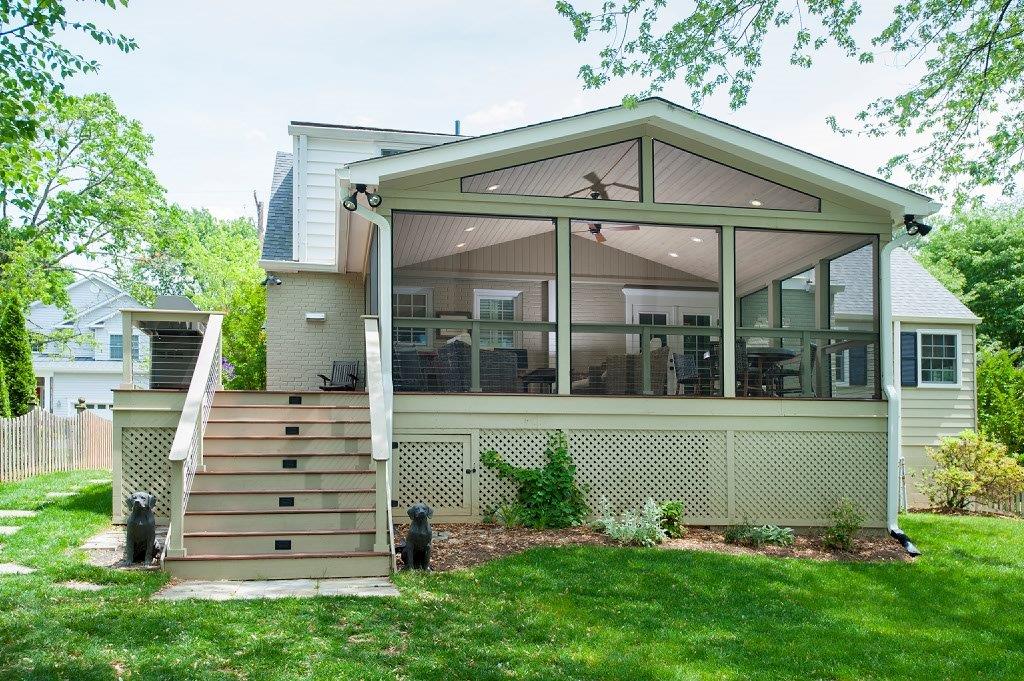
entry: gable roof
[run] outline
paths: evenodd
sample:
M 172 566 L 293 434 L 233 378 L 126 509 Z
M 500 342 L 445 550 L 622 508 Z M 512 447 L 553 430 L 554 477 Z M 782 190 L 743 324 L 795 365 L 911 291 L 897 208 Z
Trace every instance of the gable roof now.
M 266 225 L 261 258 L 265 260 L 291 261 L 293 257 L 293 231 L 292 222 L 293 200 L 293 154 L 284 152 L 277 152 L 273 172 L 270 196 L 268 202 Z
M 370 158 L 351 162 L 345 166 L 350 182 L 375 185 L 383 181 L 479 159 L 499 156 L 510 151 L 542 147 L 560 140 L 578 139 L 594 133 L 643 124 L 649 124 L 771 167 L 785 173 L 850 196 L 867 203 L 882 206 L 894 214 L 911 213 L 918 216 L 931 215 L 941 206 L 919 193 L 686 108 L 661 98 L 648 98 L 629 109 L 621 105 L 471 138 L 451 141 L 393 156 Z
M 893 316 L 898 319 L 932 319 L 945 322 L 960 321 L 967 323 L 977 323 L 982 320 L 976 315 L 921 265 L 916 260 L 908 251 L 897 247 L 892 254 L 892 274 Z

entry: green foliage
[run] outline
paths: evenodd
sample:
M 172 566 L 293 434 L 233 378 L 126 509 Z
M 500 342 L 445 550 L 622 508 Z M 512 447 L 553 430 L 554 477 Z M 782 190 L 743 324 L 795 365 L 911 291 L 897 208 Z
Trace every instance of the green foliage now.
M 560 528 L 582 524 L 589 510 L 584 497 L 584 490 L 577 485 L 575 478 L 576 467 L 572 464 L 565 435 L 561 430 L 550 436 L 548 445 L 545 450 L 547 461 L 543 467 L 536 469 L 515 467 L 504 461 L 498 453 L 492 450 L 480 454 L 481 463 L 496 470 L 499 477 L 515 481 L 519 484 L 517 497 L 522 525 L 533 528 Z
M 111 45 L 126 53 L 137 48 L 134 40 L 99 28 L 92 22 L 77 21 L 68 16 L 65 2 L 57 0 L 0 0 L 0 147 L 22 139 L 32 139 L 39 133 L 38 104 L 59 95 L 63 87 L 61 81 L 77 73 L 97 72 L 100 64 L 62 46 L 55 38 L 64 32 L 81 34 L 100 44 Z M 113 8 L 120 4 L 125 7 L 128 0 L 95 0 L 98 4 Z M 12 168 L 0 164 L 0 173 L 10 172 Z
M 8 297 L 0 312 L 0 360 L 3 364 L 10 412 L 14 416 L 20 416 L 29 412 L 36 406 L 36 381 L 32 361 L 31 348 L 22 305 L 17 296 Z
M 511 502 L 499 506 L 492 514 L 492 521 L 507 527 L 526 527 L 529 520 L 529 517 L 522 504 L 518 502 Z
M 853 542 L 864 521 L 864 517 L 850 500 L 842 499 L 828 515 L 830 523 L 824 530 L 822 537 L 822 541 L 825 546 L 834 550 L 849 551 L 853 548 Z
M 177 206 L 172 206 L 161 211 L 145 234 L 141 257 L 119 261 L 115 280 L 144 304 L 150 304 L 158 294 L 187 295 L 200 309 L 225 310 L 222 351 L 224 356 L 235 368 L 235 376 L 225 381 L 226 388 L 234 389 L 263 389 L 266 381 L 266 336 L 263 329 L 266 312 L 266 290 L 261 284 L 265 274 L 259 267 L 259 240 L 255 225 L 248 219 L 221 220 L 200 209 L 187 210 Z
M 131 257 L 164 194 L 147 164 L 152 152 L 152 140 L 143 130 L 141 124 L 120 114 L 110 97 L 99 93 L 80 97 L 56 96 L 36 112 L 47 134 L 6 148 L 4 155 L 16 154 L 31 167 L 31 179 L 0 177 L 0 279 L 8 292 L 17 293 L 26 304 L 38 300 L 70 309 L 65 287 L 73 281 L 77 271 L 86 270 L 91 262 Z
M 938 222 L 938 227 L 924 240 L 917 253 L 918 260 L 945 282 L 944 271 L 963 281 L 961 298 L 983 321 L 979 328 L 980 333 L 1010 349 L 1024 347 L 1024 270 L 1020 267 L 1024 259 L 1024 205 L 1005 205 L 996 207 L 955 213 L 952 217 Z
M 595 36 L 602 42 L 596 63 L 582 66 L 579 74 L 586 88 L 599 88 L 619 78 L 646 83 L 641 91 L 624 97 L 626 105 L 659 92 L 679 78 L 696 106 L 724 88 L 733 109 L 746 105 L 756 77 L 765 60 L 765 46 L 778 38 L 790 43 L 789 65 L 810 68 L 816 52 L 830 46 L 865 65 L 879 60 L 924 64 L 923 75 L 901 92 L 873 100 L 856 118 L 864 135 L 892 139 L 918 133 L 927 140 L 913 152 L 895 154 L 880 170 L 887 175 L 902 167 L 916 183 L 936 192 L 940 185 L 952 185 L 958 205 L 982 187 L 1000 186 L 1005 196 L 1014 194 L 1016 177 L 1024 167 L 1024 70 L 1023 5 L 1009 0 L 907 0 L 894 6 L 857 0 L 813 0 L 785 3 L 780 0 L 695 0 L 670 19 L 667 0 L 601 0 L 594 9 L 578 8 L 568 0 L 557 0 L 556 11 L 570 21 L 575 39 L 582 43 Z M 865 6 L 870 9 L 862 24 L 878 27 L 866 41 L 854 34 Z M 831 116 L 827 121 L 837 133 L 849 134 Z
M 980 350 L 977 365 L 977 392 L 979 428 L 986 436 L 1004 444 L 1011 456 L 1024 457 L 1024 368 L 1020 351 L 1012 352 L 1003 349 Z
M 667 535 L 663 527 L 663 517 L 661 509 L 653 499 L 648 499 L 639 513 L 628 511 L 619 518 L 615 516 L 607 499 L 602 497 L 600 513 L 594 523 L 594 528 L 608 536 L 621 545 L 649 547 L 662 543 Z
M 757 548 L 765 545 L 790 546 L 795 542 L 792 528 L 783 528 L 773 525 L 755 526 L 746 522 L 741 524 L 728 527 L 723 535 L 726 543 L 747 545 Z
M 10 418 L 12 414 L 7 386 L 5 369 L 2 355 L 0 355 L 0 418 Z
M 956 438 L 943 438 L 939 447 L 926 450 L 936 466 L 919 473 L 922 481 L 918 486 L 934 505 L 948 510 L 963 511 L 975 502 L 998 503 L 1024 491 L 1024 466 L 1015 458 L 1009 455 L 1006 445 L 992 440 L 985 436 L 968 430 Z
M 681 501 L 666 501 L 661 504 L 659 508 L 661 516 L 661 527 L 665 534 L 669 538 L 679 538 L 685 535 L 686 529 L 683 523 L 684 509 L 684 503 Z

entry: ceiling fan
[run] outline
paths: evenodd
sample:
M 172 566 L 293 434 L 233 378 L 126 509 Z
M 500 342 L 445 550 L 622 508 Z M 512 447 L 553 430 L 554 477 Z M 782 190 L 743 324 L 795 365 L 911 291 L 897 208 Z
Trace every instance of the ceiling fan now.
M 573 230 L 572 233 L 579 234 L 590 234 L 598 244 L 603 244 L 607 239 L 603 232 L 638 231 L 641 227 L 635 224 L 627 225 L 620 224 L 604 225 L 602 223 L 594 222 L 586 225 L 585 229 Z
M 619 187 L 640 193 L 639 187 L 617 182 L 604 183 L 604 177 L 599 177 L 596 172 L 592 171 L 581 178 L 589 183 L 589 185 L 580 189 L 564 195 L 565 198 L 570 198 L 588 192 L 591 199 L 609 200 L 608 187 Z

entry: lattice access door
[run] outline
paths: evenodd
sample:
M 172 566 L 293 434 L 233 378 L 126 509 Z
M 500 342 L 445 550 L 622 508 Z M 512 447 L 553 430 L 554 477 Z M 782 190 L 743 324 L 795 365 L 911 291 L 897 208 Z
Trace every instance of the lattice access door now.
M 424 502 L 431 506 L 436 517 L 448 517 L 470 516 L 472 512 L 473 453 L 471 436 L 467 434 L 407 433 L 396 432 L 394 437 L 398 446 L 395 458 L 395 477 L 393 494 L 401 513 L 417 502 Z

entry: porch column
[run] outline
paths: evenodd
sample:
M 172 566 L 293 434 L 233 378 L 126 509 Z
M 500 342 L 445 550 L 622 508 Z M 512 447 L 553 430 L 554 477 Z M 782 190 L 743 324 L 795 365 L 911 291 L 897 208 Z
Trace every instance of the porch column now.
M 736 290 L 735 273 L 735 229 L 731 226 L 722 226 L 721 231 L 721 258 L 722 336 L 722 388 L 724 397 L 736 397 L 735 346 L 736 342 L 735 323 Z
M 570 219 L 565 217 L 559 217 L 556 222 L 556 343 L 557 389 L 559 395 L 568 395 L 571 391 L 570 343 L 571 339 L 571 267 L 570 248 Z
M 128 347 L 126 353 L 123 349 L 122 356 L 122 383 L 120 388 L 125 390 L 134 388 L 133 381 L 133 360 L 131 351 L 131 347 L 134 323 L 133 324 L 132 313 L 128 311 L 122 311 L 122 348 Z
M 774 279 L 769 282 L 767 289 L 767 304 L 768 326 L 775 329 L 782 328 L 782 280 Z M 782 338 L 771 338 L 770 345 L 777 347 L 782 347 Z
M 830 260 L 822 259 L 816 263 L 814 272 L 815 280 L 815 328 L 825 330 L 830 329 Z M 818 388 L 817 397 L 831 397 L 831 388 L 830 371 L 831 367 L 830 358 L 825 352 L 824 348 L 828 343 L 827 339 L 819 338 L 816 356 L 815 382 Z

